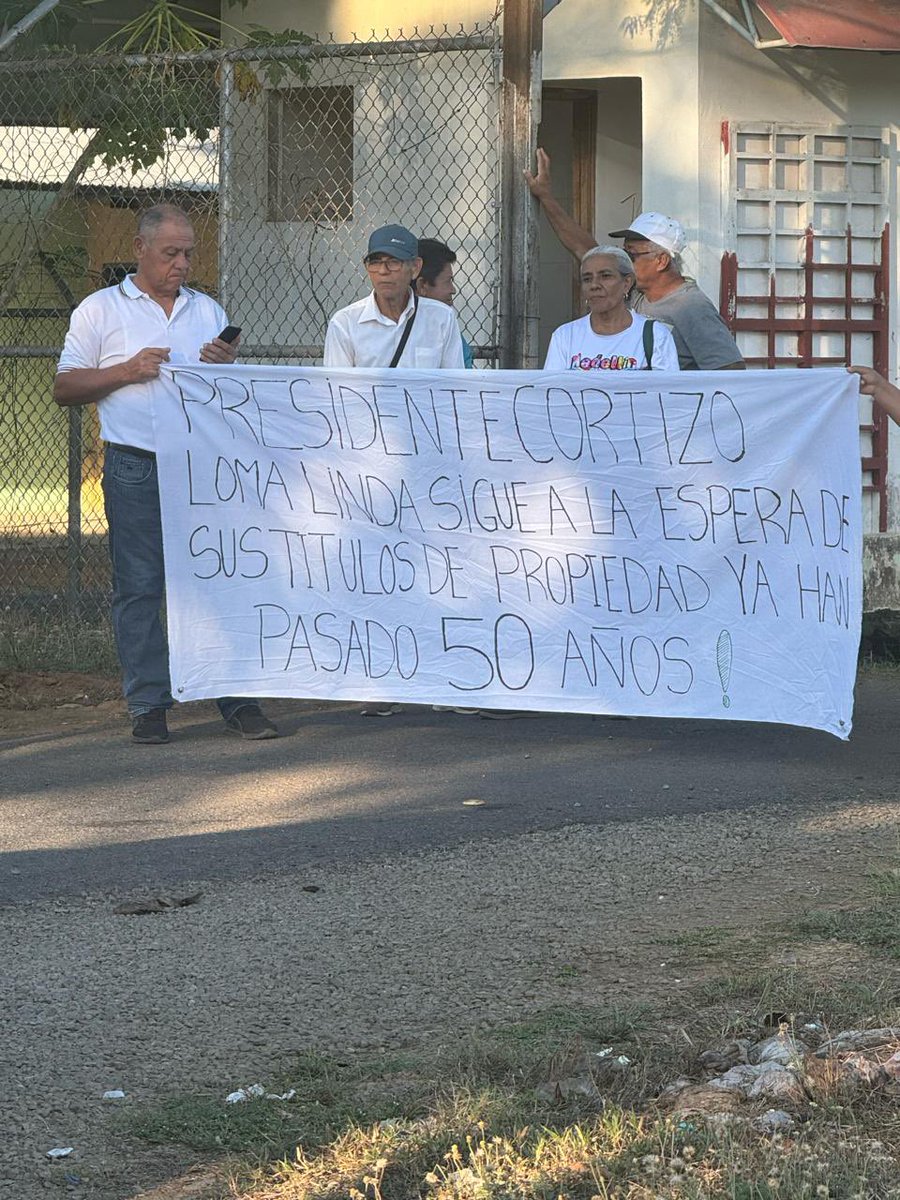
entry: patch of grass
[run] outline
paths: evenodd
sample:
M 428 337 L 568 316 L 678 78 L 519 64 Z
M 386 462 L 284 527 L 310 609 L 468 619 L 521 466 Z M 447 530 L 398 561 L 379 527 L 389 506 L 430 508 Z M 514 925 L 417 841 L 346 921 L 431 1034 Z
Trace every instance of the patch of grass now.
M 125 1120 L 126 1129 L 153 1144 L 180 1143 L 200 1152 L 216 1153 L 224 1150 L 257 1156 L 277 1157 L 306 1137 L 306 1131 L 301 1107 L 262 1100 L 250 1100 L 244 1103 L 225 1105 L 221 1096 L 190 1095 L 176 1097 L 136 1109 Z
M 57 485 L 36 485 L 0 486 L 0 534 L 9 536 L 65 534 L 67 527 L 69 498 L 67 484 L 62 482 Z M 81 497 L 82 527 L 93 530 L 104 525 L 103 499 L 98 479 L 82 484 Z
M 145 1137 L 186 1142 L 197 1149 L 241 1154 L 229 1192 L 249 1200 L 888 1200 L 900 1200 L 900 1125 L 891 1088 L 858 1087 L 833 1065 L 810 1058 L 803 1101 L 790 1134 L 775 1136 L 755 1130 L 751 1119 L 773 1101 L 746 1106 L 739 1117 L 671 1114 L 660 1094 L 676 1077 L 702 1078 L 697 1058 L 704 1049 L 726 1053 L 735 1036 L 761 1039 L 784 1021 L 802 1036 L 821 1037 L 851 1028 L 900 1025 L 900 971 L 892 961 L 900 907 L 896 872 L 881 870 L 870 877 L 872 901 L 858 911 L 808 915 L 802 925 L 816 937 L 856 935 L 885 961 L 876 985 L 851 973 L 836 979 L 831 961 L 814 974 L 799 966 L 765 969 L 748 953 L 745 968 L 700 984 L 656 1012 L 645 1006 L 568 1006 L 551 1008 L 511 1025 L 388 1056 L 304 1056 L 272 1091 L 297 1087 L 296 1100 L 231 1106 L 208 1097 L 150 1107 L 130 1128 Z M 668 939 L 675 949 L 716 956 L 724 949 L 739 960 L 742 946 L 772 949 L 766 930 L 745 934 L 708 926 Z M 814 1032 L 805 1036 L 802 1025 L 814 1019 Z
M 704 951 L 717 949 L 724 944 L 733 941 L 737 934 L 735 930 L 718 926 L 708 926 L 697 928 L 659 939 L 659 943 L 683 949 L 695 949 Z
M 421 1120 L 350 1128 L 317 1154 L 302 1148 L 253 1182 L 244 1194 L 253 1200 L 407 1200 L 417 1196 L 431 1200 L 614 1200 L 813 1200 L 822 1196 L 852 1200 L 888 1200 L 900 1184 L 900 1172 L 891 1151 L 850 1122 L 843 1125 L 834 1117 L 814 1116 L 797 1139 L 772 1138 L 755 1132 L 750 1125 L 718 1125 L 701 1118 L 686 1120 L 611 1106 L 580 1119 L 521 1122 L 515 1108 L 506 1111 L 495 1095 L 456 1092 Z
M 557 982 L 564 983 L 572 981 L 578 978 L 580 974 L 579 968 L 572 964 L 562 964 L 556 971 L 554 976 Z
M 850 1027 L 862 1009 L 881 1014 L 885 1024 L 892 1024 L 895 1015 L 900 1014 L 900 991 L 889 983 L 871 984 L 867 979 L 845 980 L 825 984 L 792 967 L 772 970 L 759 969 L 735 973 L 699 984 L 692 992 L 692 1003 L 703 1008 L 727 1010 L 734 1015 L 730 1025 L 732 1031 L 743 1022 L 747 1028 L 755 1028 L 768 1017 L 776 1014 L 816 1016 L 831 1028 Z
M 229 1151 L 259 1159 L 279 1158 L 297 1146 L 320 1147 L 350 1125 L 377 1120 L 389 1121 L 397 1115 L 397 1096 L 403 1096 L 406 1111 L 413 1107 L 406 1082 L 408 1059 L 394 1057 L 344 1062 L 327 1055 L 311 1052 L 299 1056 L 288 1073 L 267 1085 L 272 1094 L 297 1093 L 290 1101 L 274 1101 L 261 1098 L 226 1105 L 227 1087 L 216 1094 L 177 1096 L 122 1112 L 122 1120 L 130 1133 L 156 1144 L 179 1143 L 200 1152 Z
M 688 962 L 751 961 L 771 952 L 774 942 L 781 940 L 782 935 L 771 927 L 750 933 L 744 930 L 713 926 L 706 926 L 659 939 L 659 944 L 667 946 Z
M 352 1091 L 334 1070 L 317 1080 L 296 1078 L 297 1097 L 291 1101 L 274 1101 L 261 1098 L 226 1105 L 223 1095 L 193 1095 L 173 1097 L 123 1113 L 122 1118 L 129 1132 L 152 1143 L 178 1143 L 200 1152 L 218 1153 L 228 1151 L 261 1159 L 279 1158 L 300 1144 L 316 1147 L 328 1142 L 349 1124 L 372 1119 L 372 1113 L 353 1099 Z M 274 1084 L 277 1093 L 289 1090 Z
M 874 902 L 867 905 L 845 909 L 812 911 L 800 918 L 795 927 L 798 932 L 805 935 L 849 941 L 879 952 L 891 958 L 900 959 L 900 869 L 885 869 L 871 872 L 869 876 L 869 890 L 876 898 Z
M 835 910 L 812 912 L 798 921 L 796 928 L 801 934 L 852 942 L 881 952 L 894 958 L 900 958 L 900 898 L 892 902 L 888 901 L 874 904 L 863 909 Z
M 589 1041 L 606 1043 L 629 1038 L 645 1026 L 650 1015 L 648 1006 L 643 1005 L 552 1007 L 516 1024 L 499 1027 L 491 1032 L 490 1039 L 497 1042 L 531 1047 L 539 1053 L 546 1052 L 548 1045 L 557 1043 L 561 1037 L 580 1037 Z
M 886 870 L 872 872 L 869 877 L 870 883 L 873 891 L 876 895 L 886 898 L 900 899 L 900 867 Z
M 77 671 L 117 676 L 119 671 L 112 631 L 108 619 L 89 622 L 61 621 L 50 615 L 26 621 L 17 616 L 0 613 L 0 670 L 33 671 Z
M 753 1005 L 757 1011 L 769 1010 L 773 1005 L 786 1011 L 809 1011 L 815 1008 L 819 993 L 815 988 L 811 989 L 805 978 L 790 970 L 779 970 L 773 971 L 755 968 L 735 971 L 700 984 L 694 990 L 693 994 L 700 1005 L 713 1005 L 719 1003 L 739 1002 L 744 1010 Z
M 448 1149 L 461 1127 L 469 1128 L 472 1108 L 504 1126 L 548 1119 L 533 1090 L 570 1057 L 573 1070 L 592 1050 L 614 1044 L 618 1049 L 640 1029 L 641 1013 L 637 1008 L 605 1008 L 550 1009 L 525 1022 L 500 1028 L 490 1034 L 468 1036 L 451 1047 L 438 1046 L 403 1055 L 354 1058 L 347 1062 L 319 1054 L 303 1055 L 283 1078 L 268 1085 L 275 1094 L 297 1089 L 292 1101 L 253 1100 L 225 1105 L 222 1094 L 175 1097 L 122 1114 L 131 1133 L 155 1143 L 177 1142 L 202 1152 L 228 1151 L 272 1158 L 299 1144 L 307 1150 L 323 1144 L 347 1126 L 359 1127 L 365 1121 L 382 1121 L 389 1130 L 400 1116 L 404 1121 L 425 1119 L 438 1102 L 442 1113 L 455 1112 L 453 1129 L 444 1140 Z
M 469 1035 L 451 1048 L 437 1051 L 427 1071 L 431 1078 L 451 1077 L 463 1080 L 468 1087 L 534 1085 L 546 1080 L 548 1069 L 570 1059 L 574 1062 L 595 1051 L 609 1047 L 626 1050 L 633 1045 L 642 1025 L 646 1009 L 636 1006 L 574 1007 L 568 1008 L 553 1007 L 519 1023 L 498 1027 L 489 1033 Z
M 372 1200 L 408 1200 L 422 1195 L 442 1200 L 482 1200 L 486 1197 L 540 1197 L 544 1200 L 563 1194 L 572 1199 L 594 1196 L 613 1173 L 625 1178 L 638 1155 L 658 1149 L 655 1132 L 634 1115 L 613 1110 L 584 1124 L 554 1128 L 513 1122 L 496 1095 L 459 1093 L 437 1104 L 427 1118 L 404 1125 L 350 1129 L 320 1157 L 299 1151 L 293 1161 L 280 1164 L 266 1181 L 259 1184 L 249 1193 L 257 1200 L 336 1200 L 368 1198 Z
M 571 1200 L 896 1200 L 900 1195 L 900 1128 L 891 1096 L 875 1093 L 844 1095 L 825 1076 L 815 1087 L 805 1121 L 790 1138 L 760 1134 L 750 1124 L 665 1114 L 654 1102 L 662 1083 L 671 1080 L 699 1050 L 717 1044 L 726 1010 L 747 1029 L 777 1004 L 848 1018 L 833 1028 L 888 1023 L 900 1018 L 900 995 L 888 991 L 827 989 L 793 971 L 735 977 L 725 1000 L 720 987 L 713 1007 L 699 1007 L 699 992 L 679 1009 L 661 1013 L 625 1008 L 550 1009 L 526 1021 L 463 1040 L 453 1047 L 431 1047 L 390 1056 L 350 1056 L 349 1062 L 314 1054 L 302 1057 L 272 1091 L 297 1087 L 296 1100 L 225 1105 L 221 1095 L 175 1099 L 135 1112 L 129 1129 L 152 1141 L 181 1141 L 201 1151 L 241 1154 L 230 1192 L 253 1200 Z M 625 1047 L 632 1064 L 619 1075 L 596 1063 L 596 1048 Z M 546 1081 L 592 1071 L 595 1087 L 561 1096 Z M 679 1037 L 682 1023 L 692 1040 Z

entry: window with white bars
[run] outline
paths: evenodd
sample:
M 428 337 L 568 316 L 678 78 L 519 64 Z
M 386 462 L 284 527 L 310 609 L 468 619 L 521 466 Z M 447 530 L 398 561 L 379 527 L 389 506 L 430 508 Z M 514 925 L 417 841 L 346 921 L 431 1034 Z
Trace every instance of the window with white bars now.
M 854 363 L 887 367 L 888 321 L 886 290 L 886 225 L 888 214 L 883 133 L 880 128 L 854 126 L 806 127 L 769 123 L 746 123 L 733 126 L 731 163 L 732 243 L 737 262 L 730 303 L 738 343 L 750 367 L 837 366 Z M 886 443 L 869 401 L 864 399 L 860 414 L 860 448 L 864 463 L 864 481 L 869 498 L 868 527 L 877 529 L 884 516 L 878 512 L 878 493 L 885 497 Z

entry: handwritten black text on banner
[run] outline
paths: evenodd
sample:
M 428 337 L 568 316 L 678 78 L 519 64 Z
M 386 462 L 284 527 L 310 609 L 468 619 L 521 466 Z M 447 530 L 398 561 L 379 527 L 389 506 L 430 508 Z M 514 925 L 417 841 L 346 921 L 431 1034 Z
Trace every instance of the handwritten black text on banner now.
M 596 375 L 496 372 L 349 371 L 237 366 L 169 368 L 170 389 L 155 414 L 162 499 L 173 685 L 180 700 L 232 694 L 395 700 L 490 707 L 768 720 L 806 725 L 848 736 L 861 611 L 861 528 L 856 379 L 841 371 Z

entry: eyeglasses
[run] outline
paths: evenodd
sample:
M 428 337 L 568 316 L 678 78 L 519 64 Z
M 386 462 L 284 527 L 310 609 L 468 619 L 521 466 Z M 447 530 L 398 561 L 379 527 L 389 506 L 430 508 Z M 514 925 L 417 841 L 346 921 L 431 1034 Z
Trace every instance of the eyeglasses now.
M 640 257 L 647 256 L 659 256 L 659 251 L 652 251 L 636 252 L 626 251 L 629 258 L 633 261 Z
M 395 273 L 408 264 L 400 260 L 390 256 L 382 257 L 369 257 L 364 260 L 364 264 L 368 272 L 373 272 L 382 269 L 390 273 Z

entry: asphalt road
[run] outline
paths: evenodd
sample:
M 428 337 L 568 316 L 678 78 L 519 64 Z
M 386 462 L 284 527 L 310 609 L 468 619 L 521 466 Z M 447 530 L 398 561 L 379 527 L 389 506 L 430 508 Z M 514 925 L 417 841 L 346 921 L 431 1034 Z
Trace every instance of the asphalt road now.
M 0 904 L 99 891 L 172 890 L 197 881 L 245 879 L 282 872 L 306 872 L 313 885 L 317 868 L 331 864 L 575 824 L 605 824 L 648 817 L 738 809 L 768 803 L 809 807 L 895 801 L 900 793 L 900 675 L 872 670 L 859 680 L 853 737 L 844 743 L 824 733 L 791 727 L 719 721 L 620 720 L 604 717 L 527 715 L 505 722 L 411 707 L 390 717 L 362 716 L 358 705 L 314 706 L 295 701 L 268 706 L 286 735 L 276 742 L 246 743 L 226 735 L 209 709 L 190 705 L 175 715 L 173 742 L 163 747 L 132 747 L 123 720 L 96 716 L 54 733 L 59 717 L 48 711 L 46 733 L 0 741 Z M 484 800 L 481 808 L 463 805 L 466 799 Z

